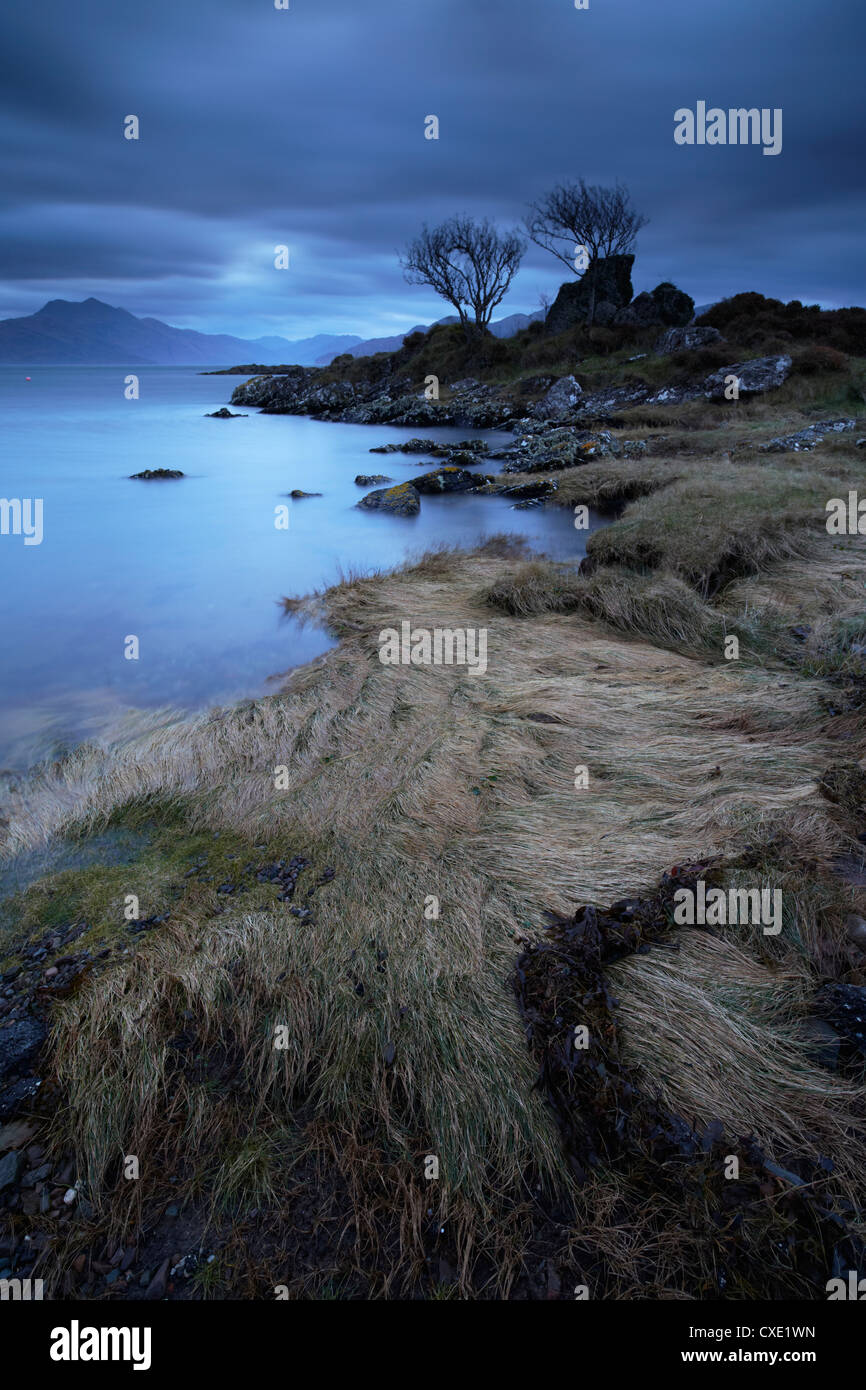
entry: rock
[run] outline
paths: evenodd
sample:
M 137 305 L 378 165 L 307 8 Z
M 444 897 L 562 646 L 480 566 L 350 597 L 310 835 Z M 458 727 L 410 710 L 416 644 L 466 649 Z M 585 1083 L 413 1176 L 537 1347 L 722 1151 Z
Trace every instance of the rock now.
M 592 431 L 560 426 L 541 435 L 525 436 L 519 443 L 491 455 L 491 458 L 505 460 L 504 473 L 521 473 L 572 468 L 599 457 L 619 456 L 622 447 L 609 431 Z
M 414 486 L 407 482 L 389 488 L 373 491 L 360 500 L 357 506 L 364 509 L 385 511 L 393 515 L 406 516 L 416 516 L 420 510 L 420 495 Z
M 37 1131 L 36 1126 L 23 1121 L 15 1121 L 0 1128 L 0 1154 L 9 1148 L 22 1148 Z
M 866 436 L 855 441 L 855 447 L 860 448 L 866 446 Z
M 183 478 L 185 476 L 182 471 L 162 468 L 153 470 L 147 469 L 134 475 L 129 475 L 132 480 L 171 480 Z
M 360 474 L 355 477 L 355 483 L 360 486 L 371 487 L 377 484 L 392 482 L 391 478 L 385 475 L 378 474 L 368 475 Z
M 323 496 L 321 493 L 312 493 L 297 489 L 293 489 L 290 494 L 291 498 L 298 500 L 299 499 L 317 497 Z
M 582 389 L 572 374 L 559 379 L 548 390 L 542 399 L 529 409 L 532 417 L 544 420 L 554 420 L 566 418 L 572 414 L 582 395 Z
M 684 327 L 690 323 L 694 315 L 694 300 L 669 282 L 663 282 L 651 292 L 643 292 L 625 307 L 619 309 L 614 320 L 614 324 L 638 327 L 645 327 L 660 324 L 675 327 Z
M 0 1095 L 0 1120 L 5 1120 L 14 1116 L 24 1103 L 35 1095 L 42 1083 L 38 1077 L 28 1076 L 19 1079 L 4 1088 Z
M 849 939 L 861 949 L 866 950 L 866 921 L 858 914 L 848 914 L 846 921 L 847 934 Z
M 12 1150 L 0 1160 L 0 1191 L 16 1184 L 24 1161 L 23 1154 L 17 1150 Z
M 561 287 L 547 315 L 545 326 L 549 335 L 557 334 L 588 321 L 594 280 L 596 305 L 611 305 L 614 312 L 628 304 L 632 296 L 631 271 L 635 256 L 627 254 L 607 257 L 590 263 L 580 280 L 566 282 Z
M 793 360 L 787 355 L 755 359 L 745 362 L 721 368 L 707 377 L 704 386 L 704 394 L 709 399 L 725 399 L 726 377 L 734 376 L 738 378 L 740 395 L 758 394 L 779 387 L 788 378 Z
M 45 1026 L 37 1018 L 25 1017 L 0 1030 L 0 1078 L 4 1078 L 14 1071 L 30 1064 L 42 1046 L 47 1033 Z
M 828 984 L 819 991 L 816 1007 L 821 1016 L 854 1048 L 866 1056 L 866 987 L 843 984 Z
M 463 492 L 473 490 L 480 480 L 473 474 L 462 468 L 446 466 L 413 478 L 408 485 L 422 494 L 429 494 Z
M 152 1301 L 162 1299 L 165 1293 L 171 1261 L 168 1257 L 160 1266 L 148 1285 L 145 1294 L 145 1298 Z
M 717 329 L 710 327 L 675 327 L 667 330 L 655 344 L 654 351 L 656 355 L 667 355 L 677 352 L 697 349 L 722 340 L 722 335 Z
M 400 453 L 407 454 L 428 454 L 441 457 L 448 456 L 457 451 L 463 451 L 471 453 L 487 452 L 488 448 L 487 442 L 479 439 L 461 441 L 455 444 L 438 442 L 431 439 L 414 438 L 401 443 L 392 443 L 382 446 L 372 447 L 368 452 L 380 454 Z
M 247 416 L 240 413 L 231 412 L 228 408 L 224 407 L 214 412 L 207 413 L 205 418 L 229 419 L 230 418 L 248 418 Z
M 759 448 L 765 452 L 806 451 L 821 443 L 827 434 L 845 432 L 855 429 L 856 420 L 847 420 L 825 421 L 816 423 L 788 436 L 774 438 Z

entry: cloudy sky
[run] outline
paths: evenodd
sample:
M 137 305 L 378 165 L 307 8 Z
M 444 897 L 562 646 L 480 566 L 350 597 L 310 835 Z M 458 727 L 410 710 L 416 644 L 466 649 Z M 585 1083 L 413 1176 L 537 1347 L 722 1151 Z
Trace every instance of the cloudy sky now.
M 9 6 L 0 25 L 0 317 L 33 312 L 48 298 L 97 298 L 202 331 L 299 337 L 322 331 L 390 334 L 448 311 L 430 292 L 405 285 L 395 255 L 420 226 L 459 211 L 491 216 L 505 226 L 520 222 L 527 202 L 561 180 L 624 181 L 650 222 L 640 235 L 634 274 L 635 292 L 670 278 L 703 303 L 745 289 L 832 306 L 866 302 L 863 66 L 866 8 L 861 0 L 599 0 L 578 11 L 571 0 L 291 0 L 287 11 L 266 0 L 79 0 L 74 4 Z M 681 147 L 674 143 L 674 111 L 704 100 L 710 106 L 783 108 L 783 149 L 775 158 L 754 147 Z M 499 313 L 538 309 L 540 293 L 554 293 L 563 276 L 551 256 L 532 247 Z M 140 117 L 140 140 L 123 139 L 123 121 L 130 113 Z M 291 248 L 290 270 L 273 268 L 278 243 Z M 440 140 L 424 139 L 424 119 L 439 116 Z

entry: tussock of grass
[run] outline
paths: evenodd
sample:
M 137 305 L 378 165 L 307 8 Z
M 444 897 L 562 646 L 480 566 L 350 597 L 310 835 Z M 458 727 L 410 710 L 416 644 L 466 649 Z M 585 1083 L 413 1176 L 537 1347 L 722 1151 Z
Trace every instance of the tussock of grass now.
M 701 475 L 684 478 L 658 493 L 630 504 L 622 518 L 605 530 L 593 533 L 588 542 L 587 555 L 591 563 L 664 569 L 685 579 L 703 594 L 713 594 L 734 577 L 763 569 L 775 561 L 806 553 L 825 530 L 827 498 L 838 495 L 843 481 L 820 471 L 769 466 L 758 468 L 720 463 Z

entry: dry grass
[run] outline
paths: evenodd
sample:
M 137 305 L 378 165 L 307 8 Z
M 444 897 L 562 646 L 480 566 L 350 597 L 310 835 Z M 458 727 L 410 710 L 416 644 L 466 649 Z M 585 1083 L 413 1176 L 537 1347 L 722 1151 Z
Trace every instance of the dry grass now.
M 712 612 L 674 577 L 638 586 L 626 576 L 600 573 L 579 584 L 580 612 L 550 612 L 543 566 L 536 571 L 532 622 L 490 606 L 487 595 L 515 588 L 513 554 L 497 543 L 468 556 L 441 552 L 393 574 L 348 579 L 300 608 L 327 617 L 341 644 L 292 676 L 283 694 L 208 716 L 168 722 L 111 748 L 87 747 L 34 779 L 11 800 L 6 852 L 44 844 L 52 835 L 92 829 L 135 802 L 183 806 L 185 821 L 258 839 L 277 833 L 337 873 L 316 897 L 314 918 L 301 924 L 282 910 L 248 915 L 235 908 L 206 929 L 192 923 L 164 930 L 59 1010 L 54 1043 L 67 1103 L 58 1134 L 75 1145 L 93 1199 L 119 1212 L 130 1199 L 116 1173 L 121 1154 L 140 1153 L 150 1165 L 184 1164 L 217 1204 L 272 1192 L 271 1152 L 310 1143 L 286 1124 L 298 1102 L 334 1127 L 346 1156 L 372 1143 L 403 1175 L 385 1198 L 417 1212 L 432 1190 L 421 1178 L 425 1153 L 441 1158 L 434 1205 L 460 1232 L 461 1281 L 469 1280 L 477 1252 L 498 1250 L 500 1288 L 512 1278 L 518 1243 L 506 1257 L 495 1215 L 504 1194 L 522 1194 L 529 1171 L 549 1190 L 571 1188 L 554 1123 L 532 1086 L 533 1072 L 508 982 L 516 955 L 515 934 L 540 934 L 545 914 L 652 888 L 664 867 L 700 855 L 740 856 L 757 842 L 800 833 L 815 866 L 826 868 L 844 838 L 816 791 L 816 778 L 838 749 L 831 741 L 819 683 L 733 662 L 709 665 L 636 636 L 642 626 L 688 645 L 704 640 Z M 678 1105 L 714 1110 L 784 1146 L 804 1130 L 823 1133 L 847 1173 L 858 1145 L 844 1127 L 853 1097 L 778 1059 L 789 1044 L 791 1009 L 744 1012 L 741 996 L 791 991 L 801 1002 L 813 967 L 809 957 L 750 964 L 741 946 L 709 947 L 704 940 L 673 964 L 642 955 L 617 968 L 623 1020 L 640 1064 Z M 479 677 L 454 668 L 386 667 L 378 661 L 378 633 L 407 619 L 415 626 L 488 628 L 488 671 Z M 176 1065 L 171 1043 L 190 1014 L 200 1053 L 230 1059 L 236 1081 L 227 1093 Z M 701 983 L 710 968 L 723 980 L 742 976 L 727 1009 Z M 404 1260 L 417 1261 L 420 1238 L 412 1219 L 405 1228 Z M 273 1049 L 274 1027 L 288 1024 L 289 1048 Z M 589 767 L 589 789 L 575 790 L 575 768 Z M 424 917 L 430 894 L 440 899 L 439 920 Z M 698 1053 L 710 1028 L 719 1054 Z M 288 789 L 275 790 L 276 768 L 287 768 Z M 821 932 L 842 935 L 841 919 L 830 917 Z M 731 1061 L 730 1077 L 719 1077 L 719 1057 Z

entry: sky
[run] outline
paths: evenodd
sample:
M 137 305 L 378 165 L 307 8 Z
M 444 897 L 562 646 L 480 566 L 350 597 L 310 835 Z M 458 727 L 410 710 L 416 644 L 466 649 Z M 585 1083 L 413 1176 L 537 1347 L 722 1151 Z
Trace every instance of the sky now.
M 76 0 L 75 4 L 6 6 L 0 31 L 0 318 L 33 312 L 50 298 L 98 299 L 184 327 L 239 335 L 392 334 L 451 312 L 430 290 L 405 284 L 397 254 L 420 228 L 458 212 L 490 217 L 504 228 L 520 225 L 528 203 L 562 181 L 623 182 L 649 223 L 639 234 L 633 277 L 635 293 L 670 279 L 703 304 L 746 289 L 833 307 L 866 302 L 863 61 L 866 6 L 859 0 L 596 0 L 580 11 L 571 0 L 291 0 L 279 11 L 272 0 Z M 717 107 L 782 108 L 782 153 L 766 157 L 759 146 L 676 145 L 674 112 L 702 101 Z M 540 295 L 554 296 L 567 271 L 546 252 L 531 245 L 498 315 L 540 308 Z M 124 139 L 126 116 L 139 117 L 140 139 Z M 289 246 L 289 269 L 275 269 L 274 247 Z M 424 139 L 428 115 L 439 118 L 439 140 Z

